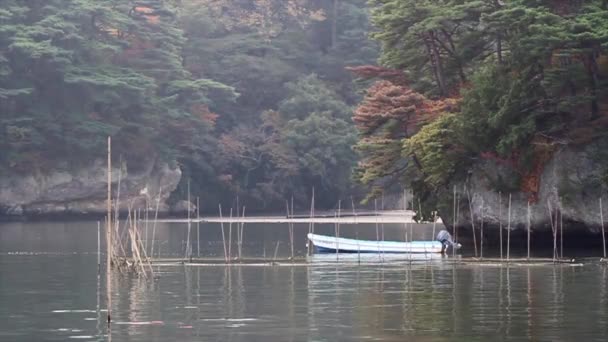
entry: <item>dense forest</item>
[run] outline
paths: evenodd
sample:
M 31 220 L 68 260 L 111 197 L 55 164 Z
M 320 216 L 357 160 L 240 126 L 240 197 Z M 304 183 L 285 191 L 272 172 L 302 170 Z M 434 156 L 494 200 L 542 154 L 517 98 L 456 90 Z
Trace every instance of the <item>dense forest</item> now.
M 534 199 L 544 164 L 559 146 L 585 144 L 602 137 L 608 124 L 606 94 L 608 87 L 608 2 L 603 0 L 425 0 L 180 0 L 2 0 L 0 13 L 0 171 L 30 173 L 65 165 L 74 167 L 104 155 L 106 135 L 114 138 L 117 158 L 128 160 L 130 169 L 153 157 L 179 164 L 185 175 L 173 198 L 183 198 L 189 182 L 194 194 L 207 199 L 212 204 L 238 196 L 260 208 L 281 208 L 285 199 L 293 195 L 298 203 L 306 203 L 315 187 L 318 207 L 334 207 L 338 199 L 369 190 L 369 199 L 386 190 L 409 188 L 430 210 L 455 181 L 465 179 L 472 164 L 487 158 L 516 169 L 517 179 L 498 180 L 496 190 L 527 192 Z
M 317 190 L 319 206 L 333 206 L 339 196 L 346 196 L 356 190 L 351 175 L 358 157 L 351 147 L 356 143 L 357 134 L 351 118 L 353 107 L 361 97 L 346 66 L 374 63 L 378 55 L 378 44 L 368 39 L 369 21 L 365 0 L 346 1 L 330 0 L 289 1 L 277 0 L 235 1 L 209 0 L 59 0 L 37 1 L 3 0 L 0 10 L 0 115 L 0 170 L 27 173 L 50 169 L 65 164 L 76 167 L 104 154 L 106 136 L 113 136 L 116 159 L 128 160 L 131 171 L 151 156 L 177 162 L 185 174 L 173 198 L 183 198 L 189 181 L 193 194 L 208 199 L 210 205 L 239 196 L 253 207 L 283 206 L 283 200 L 293 194 L 297 201 L 307 201 L 313 187 Z
M 373 0 L 372 5 L 372 22 L 376 29 L 371 36 L 382 44 L 382 51 L 379 61 L 384 68 L 362 67 L 352 70 L 362 77 L 377 79 L 356 111 L 354 118 L 361 136 L 356 148 L 364 155 L 356 173 L 358 180 L 373 187 L 372 195 L 394 184 L 406 184 L 422 201 L 427 213 L 440 206 L 441 199 L 451 201 L 452 184 L 465 182 L 473 166 L 483 160 L 490 160 L 512 170 L 514 177 L 494 179 L 494 191 L 526 193 L 533 202 L 537 199 L 541 173 L 555 151 L 565 146 L 580 146 L 605 137 L 608 124 L 608 54 L 608 1 L 521 0 L 433 1 L 399 0 Z M 608 176 L 608 160 L 604 160 L 604 174 Z

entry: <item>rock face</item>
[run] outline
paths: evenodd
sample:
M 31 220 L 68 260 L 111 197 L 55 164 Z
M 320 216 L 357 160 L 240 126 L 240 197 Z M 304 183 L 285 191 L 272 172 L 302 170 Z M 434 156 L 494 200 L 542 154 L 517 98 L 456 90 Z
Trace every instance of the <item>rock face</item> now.
M 92 215 L 106 213 L 107 181 L 106 166 L 103 160 L 97 160 L 87 166 L 76 169 L 67 168 L 26 175 L 17 173 L 4 175 L 0 178 L 0 216 L 25 216 L 71 214 Z M 138 167 L 137 171 L 129 171 L 128 163 L 124 162 L 119 167 L 112 169 L 112 187 L 116 197 L 120 173 L 120 209 L 125 210 L 131 205 L 135 208 L 144 208 L 147 201 L 152 210 L 156 210 L 156 202 L 160 195 L 159 212 L 168 212 L 168 207 L 166 202 L 170 195 L 176 188 L 181 178 L 182 173 L 179 168 L 171 168 L 167 163 L 156 160 L 150 160 L 145 165 Z
M 551 232 L 550 212 L 555 217 L 556 212 L 561 210 L 564 223 L 564 231 L 570 233 L 601 233 L 601 225 L 599 200 L 603 193 L 606 198 L 604 180 L 606 169 L 606 161 L 602 161 L 602 143 L 595 143 L 579 150 L 568 147 L 558 150 L 546 165 L 540 179 L 539 190 L 535 201 L 530 202 L 530 219 L 533 232 Z M 466 187 L 463 183 L 456 186 L 460 199 L 460 213 L 457 226 L 470 228 L 469 194 L 474 218 L 478 229 L 482 216 L 489 233 L 498 227 L 500 222 L 504 228 L 508 226 L 509 193 L 502 193 L 502 201 L 495 187 L 496 181 L 516 177 L 511 170 L 492 161 L 484 161 L 473 169 Z M 531 194 L 514 191 L 511 195 L 511 227 L 515 230 L 526 230 L 528 217 L 528 202 Z M 451 213 L 441 217 L 448 226 L 452 226 L 453 218 Z M 451 194 L 446 197 L 452 198 Z M 464 190 L 468 186 L 468 191 Z

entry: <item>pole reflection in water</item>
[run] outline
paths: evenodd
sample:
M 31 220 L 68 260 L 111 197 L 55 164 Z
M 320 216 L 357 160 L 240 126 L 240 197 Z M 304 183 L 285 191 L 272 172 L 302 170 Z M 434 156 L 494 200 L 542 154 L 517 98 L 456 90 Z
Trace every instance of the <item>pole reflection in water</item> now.
M 18 229 L 3 226 L 0 232 L 0 341 L 64 341 L 77 338 L 98 341 L 162 342 L 167 341 L 337 341 L 360 340 L 391 341 L 456 341 L 489 340 L 496 336 L 505 341 L 604 341 L 608 331 L 607 269 L 605 265 L 587 264 L 582 267 L 567 265 L 534 266 L 454 264 L 452 259 L 409 260 L 407 256 L 371 255 L 351 256 L 342 254 L 338 263 L 333 254 L 328 258 L 310 256 L 306 264 L 257 265 L 205 266 L 197 265 L 155 266 L 156 279 L 143 280 L 133 275 L 116 275 L 112 281 L 113 317 L 112 331 L 106 330 L 104 319 L 105 277 L 97 278 L 96 223 L 91 223 L 90 235 L 83 224 L 30 231 L 21 224 Z M 157 235 L 163 246 L 163 254 L 181 256 L 185 224 L 178 227 L 159 225 Z M 279 236 L 271 228 L 257 227 L 268 231 L 264 234 L 250 232 L 244 253 L 261 253 L 265 238 L 271 251 Z M 204 252 L 222 258 L 221 230 L 218 224 L 212 229 L 202 229 L 201 240 Z M 41 237 L 51 242 L 43 253 L 28 250 L 27 246 L 37 246 Z M 401 236 L 402 231 L 386 226 L 387 237 Z M 341 235 L 356 234 L 350 225 L 343 225 Z M 296 241 L 306 233 L 306 227 L 294 231 Z M 371 239 L 376 237 L 373 223 L 368 233 Z M 332 225 L 318 227 L 319 231 L 332 231 Z M 290 249 L 283 248 L 281 257 L 290 256 Z M 282 237 L 288 238 L 288 230 L 283 230 Z

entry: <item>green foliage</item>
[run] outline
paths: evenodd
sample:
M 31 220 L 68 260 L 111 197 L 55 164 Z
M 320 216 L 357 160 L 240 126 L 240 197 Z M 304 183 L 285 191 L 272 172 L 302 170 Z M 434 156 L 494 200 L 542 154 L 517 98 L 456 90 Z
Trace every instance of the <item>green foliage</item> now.
M 4 0 L 0 9 L 0 147 L 0 168 L 29 172 L 68 164 L 83 163 L 103 155 L 107 135 L 112 135 L 116 154 L 127 160 L 131 170 L 153 157 L 178 162 L 193 185 L 193 192 L 206 196 L 210 203 L 240 195 L 243 200 L 254 199 L 258 207 L 275 204 L 294 193 L 305 195 L 313 185 L 329 206 L 339 196 L 353 190 L 349 175 L 357 157 L 351 148 L 357 137 L 350 118 L 353 104 L 359 99 L 358 90 L 345 66 L 372 63 L 377 58 L 377 44 L 367 38 L 370 27 L 366 0 L 254 1 L 250 3 L 219 0 L 53 0 L 42 1 Z
M 605 1 L 547 1 L 527 0 L 501 1 L 467 0 L 377 0 L 372 2 L 372 19 L 378 30 L 372 36 L 382 44 L 381 61 L 385 66 L 405 70 L 408 85 L 428 96 L 437 99 L 461 98 L 459 109 L 452 114 L 440 116 L 403 141 L 401 158 L 386 158 L 387 151 L 395 151 L 394 145 L 367 150 L 366 160 L 381 160 L 382 169 L 396 169 L 407 164 L 399 173 L 403 182 L 425 199 L 437 201 L 450 183 L 464 180 L 467 169 L 485 159 L 510 169 L 510 178 L 491 180 L 498 187 L 519 188 L 525 191 L 537 191 L 534 183 L 556 145 L 581 144 L 594 140 L 606 128 L 608 77 L 605 66 L 608 53 L 608 13 Z M 368 146 L 376 133 L 361 129 L 360 146 Z M 363 180 L 370 183 L 382 178 L 384 174 L 367 172 Z M 378 109 L 374 114 L 381 118 L 384 112 Z M 363 102 L 359 108 L 364 108 L 367 104 Z
M 344 120 L 349 119 L 352 113 L 352 109 L 341 100 L 338 94 L 331 89 L 314 74 L 299 79 L 295 82 L 291 82 L 286 85 L 288 93 L 288 97 L 279 103 L 278 111 L 288 118 L 293 118 L 302 120 L 312 113 L 328 112 L 329 116 Z
M 0 103 L 3 114 L 0 123 L 0 130 L 9 133 L 0 135 L 0 146 L 9 151 L 0 157 L 1 164 L 13 168 L 34 169 L 43 165 L 45 160 L 87 160 L 102 153 L 106 134 L 116 137 L 118 150 L 129 161 L 151 156 L 142 154 L 156 149 L 168 151 L 179 148 L 173 140 L 178 133 L 173 129 L 182 124 L 181 120 L 196 120 L 191 111 L 193 105 L 210 103 L 209 94 L 234 100 L 236 94 L 232 88 L 208 79 L 195 79 L 182 67 L 181 52 L 186 40 L 177 24 L 174 9 L 169 2 L 157 1 L 77 0 L 34 2 L 11 0 L 0 14 L 0 43 L 3 53 L 0 59 Z M 204 125 L 199 125 L 201 129 L 193 134 L 205 134 Z
M 492 42 L 482 39 L 480 19 L 483 14 L 489 12 L 496 6 L 495 1 L 438 0 L 425 1 L 407 0 L 375 0 L 370 2 L 374 7 L 372 14 L 372 21 L 379 30 L 371 35 L 382 44 L 381 63 L 386 66 L 405 70 L 408 74 L 412 86 L 421 92 L 445 96 L 450 95 L 459 84 L 466 81 L 466 74 L 488 51 Z
M 351 120 L 352 106 L 359 98 L 357 86 L 351 83 L 351 75 L 345 70 L 345 66 L 371 63 L 377 58 L 377 45 L 366 37 L 369 29 L 368 10 L 365 0 L 338 1 L 335 12 L 332 0 L 296 2 L 305 7 L 294 17 L 285 16 L 282 7 L 288 5 L 287 1 L 268 3 L 279 11 L 265 18 L 271 21 L 264 29 L 259 22 L 251 21 L 252 15 L 261 10 L 256 1 L 244 8 L 237 3 L 218 0 L 209 0 L 210 6 L 202 6 L 196 1 L 185 1 L 179 19 L 188 40 L 184 50 L 184 59 L 187 70 L 198 77 L 212 79 L 232 87 L 241 95 L 233 102 L 210 98 L 209 109 L 219 115 L 215 129 L 220 138 L 219 155 L 187 165 L 211 164 L 216 173 L 208 178 L 219 180 L 220 187 L 201 186 L 202 191 L 215 191 L 213 196 L 227 200 L 238 195 L 245 201 L 249 199 L 261 206 L 283 206 L 283 200 L 294 194 L 296 202 L 308 205 L 311 186 L 316 188 L 318 199 L 326 198 L 326 205 L 333 206 L 337 196 L 353 191 L 350 173 L 357 157 L 350 147 L 356 141 L 356 134 Z M 222 4 L 224 13 L 239 13 L 241 21 L 235 22 L 236 16 L 217 16 L 217 5 Z M 323 18 L 301 17 L 321 10 Z M 273 27 L 277 29 L 271 35 L 268 30 Z M 200 174 L 194 168 L 192 174 Z
M 447 185 L 457 173 L 464 171 L 463 151 L 458 149 L 458 146 L 453 142 L 458 141 L 457 132 L 457 128 L 459 125 L 457 114 L 443 114 L 436 120 L 422 128 L 418 133 L 404 141 L 403 149 L 404 157 L 408 157 L 415 158 L 416 164 L 414 168 L 420 172 L 423 182 L 432 188 L 436 189 Z

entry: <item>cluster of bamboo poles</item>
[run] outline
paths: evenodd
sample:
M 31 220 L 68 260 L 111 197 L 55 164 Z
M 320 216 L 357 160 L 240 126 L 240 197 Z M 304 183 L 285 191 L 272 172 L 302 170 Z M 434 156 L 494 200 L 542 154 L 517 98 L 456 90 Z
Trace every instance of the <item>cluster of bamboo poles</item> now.
M 550 220 L 553 240 L 553 253 L 552 258 L 554 262 L 564 258 L 564 254 L 563 212 L 560 198 L 558 208 L 553 208 L 549 199 L 547 202 L 547 208 Z M 480 220 L 479 224 L 480 230 L 480 248 L 478 254 L 477 231 L 475 221 L 473 214 L 473 207 L 470 192 L 466 189 L 473 237 L 474 251 L 475 257 L 483 258 L 484 226 L 484 199 L 481 198 Z M 511 239 L 511 215 L 512 195 L 509 193 L 507 222 L 506 255 L 506 260 L 510 261 Z M 531 210 L 530 201 L 528 201 L 527 206 L 526 234 L 527 240 L 527 259 L 531 259 Z M 498 216 L 499 228 L 500 260 L 504 260 L 503 244 L 502 205 L 502 193 L 499 191 L 499 218 Z M 602 197 L 599 202 L 603 255 L 605 259 L 607 256 L 607 249 L 603 214 Z M 454 186 L 454 231 L 455 239 L 457 239 L 457 230 L 459 219 L 459 196 Z
M 106 274 L 107 322 L 111 323 L 111 299 L 112 269 L 122 272 L 134 272 L 146 278 L 153 276 L 154 271 L 151 265 L 151 258 L 154 254 L 154 243 L 151 244 L 151 250 L 148 254 L 147 239 L 149 216 L 149 204 L 146 200 L 146 207 L 143 218 L 141 210 L 133 209 L 133 203 L 129 203 L 127 216 L 122 229 L 119 216 L 120 210 L 120 193 L 122 173 L 119 168 L 117 191 L 114 201 L 112 194 L 112 158 L 111 137 L 107 138 L 107 190 L 106 217 L 105 221 L 106 227 Z M 159 190 L 156 206 L 152 240 L 154 242 L 161 194 Z M 101 242 L 100 225 L 98 222 L 98 269 L 100 274 L 101 268 L 100 250 Z M 145 230 L 145 237 L 140 233 Z
M 232 220 L 234 216 L 233 208 L 230 208 L 230 219 L 228 227 L 228 238 L 226 238 L 226 233 L 225 229 L 224 222 L 220 222 L 221 228 L 223 248 L 225 262 L 228 264 L 235 260 L 242 260 L 242 249 L 244 233 L 245 221 L 237 222 L 236 232 L 237 254 L 236 258 L 233 258 L 233 254 L 232 249 L 233 242 L 232 238 L 233 232 L 233 224 Z M 237 206 L 236 213 L 237 217 L 245 218 L 245 214 L 246 208 L 244 205 L 242 208 L 242 212 L 240 212 L 240 208 L 237 201 Z M 223 219 L 223 212 L 221 204 L 219 204 L 219 209 L 220 219 Z

